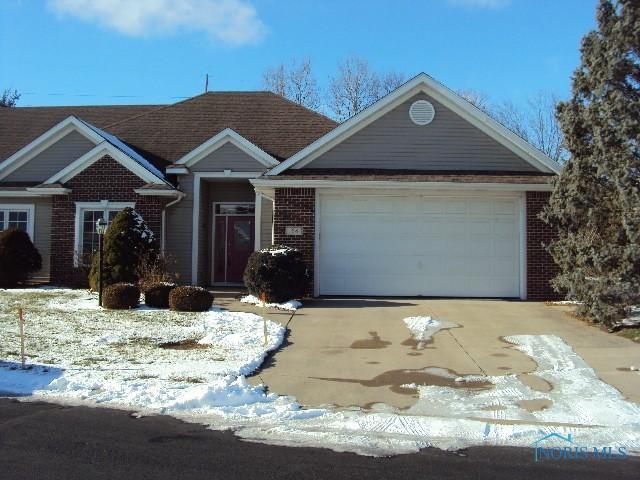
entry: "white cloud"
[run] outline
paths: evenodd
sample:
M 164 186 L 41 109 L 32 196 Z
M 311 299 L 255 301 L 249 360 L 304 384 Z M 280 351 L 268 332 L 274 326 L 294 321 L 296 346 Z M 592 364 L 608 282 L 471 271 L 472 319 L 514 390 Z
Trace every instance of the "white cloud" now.
M 49 6 L 53 11 L 63 15 L 70 15 L 87 22 L 93 22 L 130 36 L 145 36 L 169 34 L 177 30 L 206 31 L 215 38 L 229 44 L 238 45 L 255 43 L 261 39 L 265 32 L 265 27 L 253 6 L 245 0 L 49 0 Z
M 455 6 L 476 8 L 489 9 L 498 9 L 506 7 L 510 4 L 510 0 L 446 0 L 450 5 Z

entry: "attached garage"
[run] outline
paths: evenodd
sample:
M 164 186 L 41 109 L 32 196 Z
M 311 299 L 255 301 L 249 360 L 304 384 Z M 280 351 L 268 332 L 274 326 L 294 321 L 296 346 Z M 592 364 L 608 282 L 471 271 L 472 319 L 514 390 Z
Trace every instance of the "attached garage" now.
M 350 194 L 320 193 L 317 204 L 316 275 L 318 293 L 322 295 L 364 295 L 482 297 L 524 297 L 524 286 L 521 278 L 523 258 L 523 195 L 518 193 L 496 194 L 441 193 L 433 194 Z

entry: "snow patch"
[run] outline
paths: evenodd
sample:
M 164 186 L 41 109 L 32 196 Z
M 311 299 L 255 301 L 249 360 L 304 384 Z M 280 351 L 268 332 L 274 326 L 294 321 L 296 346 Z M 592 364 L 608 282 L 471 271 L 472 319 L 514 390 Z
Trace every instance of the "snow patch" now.
M 429 340 L 437 333 L 441 330 L 459 327 L 458 324 L 444 320 L 436 320 L 431 317 L 409 317 L 402 319 L 411 332 L 412 338 L 422 344 L 426 343 Z
M 297 300 L 290 300 L 286 302 L 280 303 L 272 303 L 264 302 L 255 296 L 253 295 L 248 295 L 241 298 L 240 301 L 242 303 L 246 303 L 255 305 L 260 307 L 273 308 L 281 310 L 290 311 L 295 311 L 302 307 L 302 303 Z

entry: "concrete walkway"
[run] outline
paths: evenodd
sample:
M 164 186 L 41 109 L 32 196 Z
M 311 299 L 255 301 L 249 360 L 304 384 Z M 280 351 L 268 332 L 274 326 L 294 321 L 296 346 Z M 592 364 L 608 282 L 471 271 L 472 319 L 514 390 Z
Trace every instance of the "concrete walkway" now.
M 427 367 L 439 367 L 460 375 L 477 374 L 499 375 L 528 373 L 537 369 L 534 360 L 516 350 L 500 337 L 522 334 L 553 334 L 562 338 L 595 369 L 601 379 L 619 389 L 627 399 L 640 403 L 640 374 L 628 370 L 631 365 L 640 366 L 640 346 L 624 338 L 609 334 L 568 316 L 569 307 L 549 306 L 542 303 L 490 300 L 438 299 L 324 299 L 305 302 L 304 307 L 294 314 L 248 306 L 229 298 L 217 301 L 225 308 L 242 311 L 252 311 L 287 326 L 290 332 L 286 343 L 250 381 L 255 384 L 264 383 L 274 392 L 293 395 L 304 405 L 311 406 L 330 404 L 346 407 L 357 406 L 368 408 L 377 402 L 400 408 L 410 407 L 416 400 L 416 390 L 401 387 L 406 384 L 447 384 L 443 378 L 425 374 L 422 370 Z M 457 323 L 460 327 L 439 332 L 423 349 L 417 347 L 402 319 L 411 316 L 428 316 Z

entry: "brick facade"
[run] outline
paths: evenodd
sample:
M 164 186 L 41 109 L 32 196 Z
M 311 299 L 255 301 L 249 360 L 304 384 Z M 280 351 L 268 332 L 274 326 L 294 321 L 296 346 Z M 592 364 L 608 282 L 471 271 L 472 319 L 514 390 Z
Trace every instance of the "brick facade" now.
M 311 280 L 307 295 L 313 296 L 314 260 L 315 230 L 315 188 L 277 188 L 275 192 L 274 213 L 274 244 L 281 244 L 295 248 L 302 252 L 304 260 L 308 267 Z M 286 235 L 286 226 L 295 227 L 302 227 L 302 236 Z
M 75 246 L 75 226 L 76 202 L 98 202 L 105 200 L 116 202 L 135 202 L 135 208 L 159 239 L 161 232 L 161 212 L 165 204 L 173 199 L 163 197 L 138 195 L 133 190 L 143 186 L 145 182 L 109 156 L 105 156 L 67 182 L 64 186 L 73 190 L 70 194 L 53 196 L 51 243 L 51 282 L 58 285 L 80 286 L 86 283 L 86 273 L 79 269 L 74 268 Z
M 560 270 L 544 247 L 554 238 L 555 233 L 551 228 L 538 218 L 539 214 L 547 203 L 550 195 L 548 192 L 526 192 L 526 231 L 527 239 L 526 243 L 527 267 L 527 300 L 553 300 L 563 297 L 552 289 L 550 281 Z

